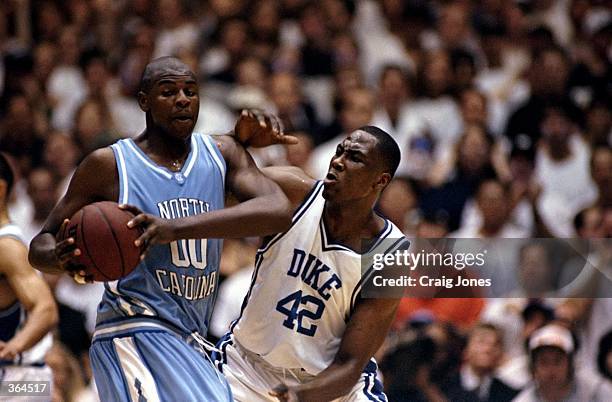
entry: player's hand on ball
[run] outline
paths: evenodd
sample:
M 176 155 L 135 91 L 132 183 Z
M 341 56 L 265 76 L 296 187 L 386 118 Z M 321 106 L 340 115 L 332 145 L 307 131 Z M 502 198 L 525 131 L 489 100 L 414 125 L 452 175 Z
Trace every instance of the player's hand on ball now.
M 282 123 L 278 117 L 274 115 L 265 113 L 261 110 L 257 109 L 244 109 L 241 113 L 234 130 L 237 140 L 246 147 L 264 147 L 276 144 L 285 144 L 289 145 L 298 143 L 298 138 L 284 134 Z
M 70 219 L 64 219 L 56 236 L 56 243 L 54 251 L 57 260 L 61 270 L 73 278 L 76 282 L 81 284 L 94 282 L 90 275 L 88 275 L 82 267 L 76 264 L 77 263 L 73 260 L 81 254 L 81 250 L 76 247 L 76 241 L 74 237 L 70 236 L 66 236 L 66 229 L 70 223 Z
M 298 402 L 299 399 L 295 391 L 291 388 L 284 384 L 280 384 L 273 388 L 273 390 L 269 394 L 274 397 L 281 402 Z
M 174 235 L 174 227 L 171 220 L 163 219 L 150 214 L 143 213 L 141 210 L 136 207 L 131 205 L 121 204 L 119 207 L 132 213 L 136 216 L 127 223 L 128 228 L 141 227 L 143 231 L 142 235 L 135 241 L 135 246 L 141 248 L 141 258 L 143 260 L 149 247 L 153 244 L 166 244 L 175 240 Z

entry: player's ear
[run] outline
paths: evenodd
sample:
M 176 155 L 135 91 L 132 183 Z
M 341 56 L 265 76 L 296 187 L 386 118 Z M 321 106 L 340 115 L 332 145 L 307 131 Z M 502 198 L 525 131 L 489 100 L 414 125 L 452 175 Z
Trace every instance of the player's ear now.
M 148 97 L 147 95 L 143 90 L 139 91 L 137 95 L 138 103 L 142 111 L 146 112 L 149 110 Z
M 386 172 L 383 172 L 379 177 L 375 184 L 375 188 L 379 191 L 382 191 L 388 185 L 392 178 L 390 174 Z

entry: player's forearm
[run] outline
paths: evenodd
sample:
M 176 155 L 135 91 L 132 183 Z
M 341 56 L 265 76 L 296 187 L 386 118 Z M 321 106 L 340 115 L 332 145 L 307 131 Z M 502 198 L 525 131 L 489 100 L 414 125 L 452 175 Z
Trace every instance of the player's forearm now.
M 30 245 L 28 257 L 30 265 L 31 265 L 38 270 L 45 273 L 56 274 L 63 273 L 60 267 L 59 262 L 55 253 L 55 247 L 56 241 L 54 236 L 49 233 L 39 233 L 32 241 Z
M 327 368 L 316 376 L 313 380 L 294 388 L 300 402 L 313 402 L 330 401 L 342 396 L 348 394 L 357 382 L 363 370 L 363 366 L 356 358 L 342 363 L 333 363 Z
M 284 195 L 272 194 L 251 199 L 235 206 L 187 218 L 182 218 L 175 221 L 174 235 L 175 239 L 194 238 L 237 238 L 253 236 L 263 236 L 282 232 L 288 229 L 291 223 L 291 212 L 289 202 Z
M 18 351 L 21 353 L 29 349 L 41 340 L 45 334 L 46 334 L 56 326 L 58 321 L 58 311 L 55 303 L 50 296 L 47 300 L 39 300 L 32 309 L 28 311 L 28 317 L 25 325 L 14 337 L 11 341 Z

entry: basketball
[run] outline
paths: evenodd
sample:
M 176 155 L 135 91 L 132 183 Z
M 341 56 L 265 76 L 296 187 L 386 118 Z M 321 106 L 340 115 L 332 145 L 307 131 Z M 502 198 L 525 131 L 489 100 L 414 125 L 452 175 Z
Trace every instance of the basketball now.
M 90 204 L 77 211 L 71 218 L 62 237 L 73 237 L 77 248 L 81 249 L 81 255 L 74 257 L 75 264 L 84 266 L 85 271 L 93 276 L 93 281 L 112 281 L 126 276 L 136 267 L 140 260 L 141 249 L 135 246 L 134 242 L 142 233 L 141 229 L 127 227 L 127 222 L 135 216 L 130 212 L 119 209 L 117 202 L 103 201 Z

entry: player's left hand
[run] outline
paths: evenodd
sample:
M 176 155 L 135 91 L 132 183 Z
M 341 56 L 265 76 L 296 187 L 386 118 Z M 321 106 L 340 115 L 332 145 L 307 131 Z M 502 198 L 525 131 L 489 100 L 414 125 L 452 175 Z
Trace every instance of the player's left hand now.
M 298 140 L 296 137 L 284 134 L 282 123 L 278 117 L 274 115 L 266 113 L 258 109 L 244 109 L 239 117 L 234 130 L 236 139 L 246 147 L 264 147 L 276 144 L 284 144 L 288 145 L 297 144 Z
M 135 242 L 135 246 L 141 248 L 141 260 L 144 259 L 149 247 L 153 244 L 166 244 L 175 240 L 174 235 L 174 228 L 172 220 L 163 219 L 150 214 L 144 213 L 138 208 L 132 205 L 124 204 L 120 204 L 119 208 L 130 212 L 136 216 L 126 223 L 129 228 L 135 228 L 139 227 L 144 231 L 141 235 Z
M 0 360 L 11 361 L 13 361 L 17 356 L 20 352 L 14 344 L 10 342 L 11 341 L 7 342 L 0 341 Z
M 278 399 L 278 401 L 283 402 L 300 402 L 296 392 L 285 384 L 280 384 L 273 388 L 273 389 L 269 394 L 274 397 Z

